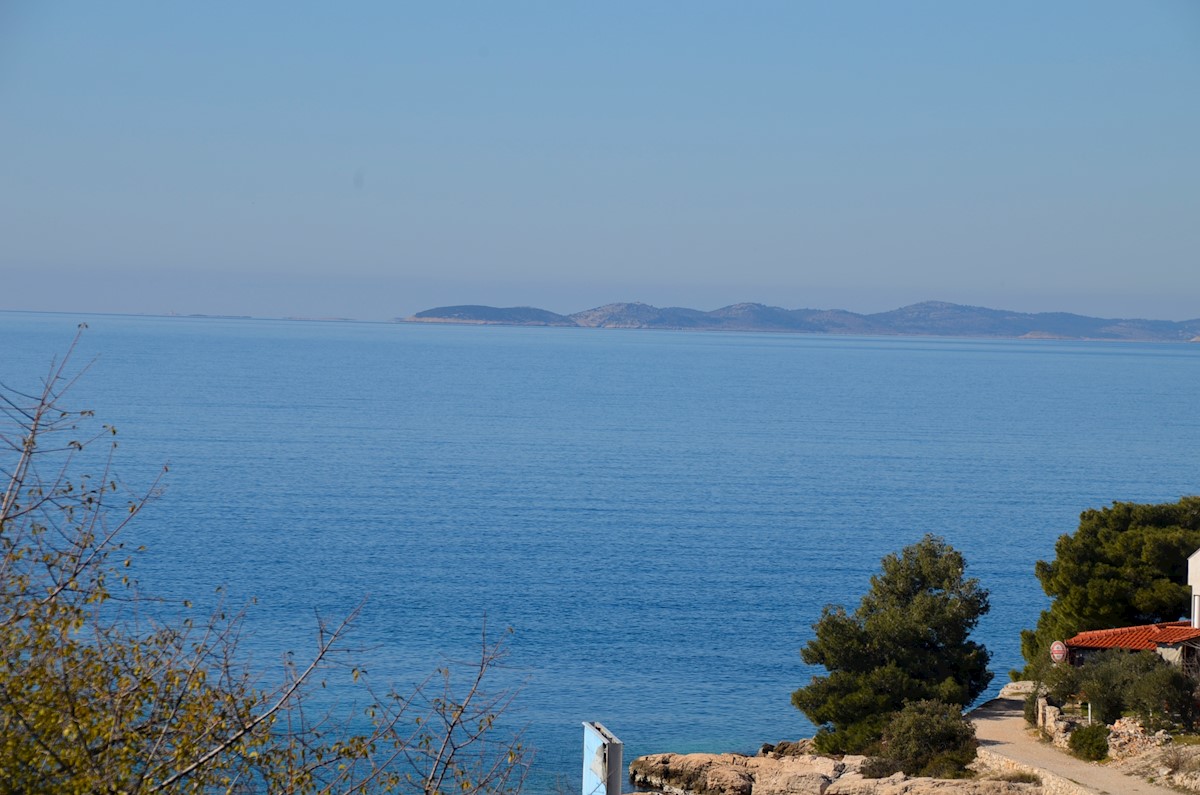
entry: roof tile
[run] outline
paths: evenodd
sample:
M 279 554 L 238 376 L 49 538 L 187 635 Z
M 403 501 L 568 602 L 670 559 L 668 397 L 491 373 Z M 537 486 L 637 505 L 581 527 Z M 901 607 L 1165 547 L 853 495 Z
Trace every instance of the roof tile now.
M 1107 648 L 1117 648 L 1137 650 L 1151 650 L 1160 645 L 1169 645 L 1191 640 L 1200 639 L 1200 629 L 1193 628 L 1188 620 L 1082 632 L 1065 641 L 1067 647 L 1096 649 Z

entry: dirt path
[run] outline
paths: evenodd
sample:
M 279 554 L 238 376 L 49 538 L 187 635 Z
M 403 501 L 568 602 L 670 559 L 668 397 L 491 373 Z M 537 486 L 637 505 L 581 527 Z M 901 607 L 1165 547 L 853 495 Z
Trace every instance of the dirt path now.
M 1178 791 L 1130 776 L 1097 763 L 1084 762 L 1049 744 L 1039 741 L 1028 728 L 1023 716 L 1023 703 L 1022 699 L 998 698 L 987 703 L 970 713 L 969 717 L 975 725 L 980 746 L 994 753 L 1020 763 L 1048 771 L 1094 792 L 1109 795 L 1179 795 Z

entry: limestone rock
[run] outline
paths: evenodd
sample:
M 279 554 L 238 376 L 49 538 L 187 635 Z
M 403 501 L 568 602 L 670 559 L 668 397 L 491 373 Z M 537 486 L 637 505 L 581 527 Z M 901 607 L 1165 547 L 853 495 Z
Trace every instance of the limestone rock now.
M 1026 680 L 1010 682 L 1002 687 L 998 697 L 1002 699 L 1018 698 L 1022 698 L 1033 692 L 1037 686 L 1037 682 Z
M 752 791 L 758 795 L 823 795 L 830 783 L 846 769 L 843 763 L 829 757 L 801 754 L 786 756 L 760 756 L 750 757 L 733 754 L 655 754 L 636 759 L 630 766 L 630 778 L 636 785 L 655 788 L 674 793 L 693 793 L 697 795 L 749 795 Z
M 1108 741 L 1110 758 L 1117 759 L 1143 755 L 1152 750 L 1170 744 L 1173 740 L 1166 732 L 1160 731 L 1153 734 L 1147 732 L 1135 717 L 1122 717 L 1112 724 Z
M 748 757 L 732 754 L 690 754 L 684 755 L 667 753 L 647 755 L 634 760 L 629 767 L 630 779 L 636 786 L 656 788 L 669 793 L 695 793 L 699 795 L 750 795 L 754 781 L 744 763 Z
M 756 756 L 770 756 L 779 757 L 811 754 L 815 751 L 813 739 L 808 738 L 795 741 L 782 741 L 777 744 L 764 744 Z
M 777 755 L 774 750 L 752 757 L 735 754 L 655 754 L 635 759 L 630 765 L 630 778 L 635 785 L 675 795 L 952 795 L 1006 795 L 1010 793 L 1038 793 L 1041 789 L 1035 785 L 989 780 L 942 780 L 926 778 L 909 778 L 901 773 L 882 779 L 864 779 L 859 771 L 866 757 L 848 756 L 840 760 L 829 757 L 809 754 Z
M 806 755 L 795 755 L 776 759 L 755 759 L 751 768 L 754 775 L 753 794 L 758 795 L 791 795 L 795 793 L 815 793 L 823 795 L 832 781 L 844 771 L 844 764 L 829 757 Z

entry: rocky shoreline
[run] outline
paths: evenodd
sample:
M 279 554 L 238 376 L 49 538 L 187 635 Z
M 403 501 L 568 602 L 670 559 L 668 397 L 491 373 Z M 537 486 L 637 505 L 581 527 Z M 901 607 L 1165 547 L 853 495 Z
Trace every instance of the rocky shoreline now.
M 1124 718 L 1112 725 L 1109 740 L 1110 758 L 1106 764 L 1082 763 L 1108 772 L 1113 780 L 1082 784 L 1051 758 L 1061 754 L 1064 765 L 1082 764 L 1065 750 L 1070 731 L 1084 719 L 1067 715 L 1038 698 L 1037 725 L 1031 728 L 1024 722 L 1022 703 L 1034 685 L 1028 682 L 1006 684 L 999 697 L 979 706 L 971 714 L 982 736 L 976 759 L 969 767 L 976 777 L 965 779 L 939 779 L 896 774 L 882 778 L 869 777 L 868 756 L 835 757 L 817 754 L 810 739 L 763 746 L 755 756 L 731 753 L 652 754 L 637 758 L 629 766 L 629 781 L 639 790 L 675 795 L 937 795 L 954 792 L 969 795 L 1084 795 L 1095 792 L 1126 791 L 1125 784 L 1139 792 L 1164 791 L 1151 781 L 1186 792 L 1200 793 L 1200 745 L 1174 743 L 1166 732 L 1147 732 L 1134 719 Z M 996 748 L 1008 742 L 997 719 L 1017 721 L 1034 746 L 1049 750 L 1051 757 L 1024 759 L 1028 754 L 1014 756 Z
M 884 778 L 866 778 L 861 771 L 867 756 L 832 757 L 812 754 L 810 741 L 765 746 L 756 756 L 727 753 L 653 754 L 637 758 L 629 766 L 630 782 L 639 789 L 677 795 L 942 795 L 949 793 L 968 795 L 1006 795 L 1020 793 L 1031 795 L 1044 792 L 1039 783 L 1009 780 L 1015 777 L 1002 771 L 978 770 L 980 778 L 954 780 L 913 777 L 900 773 Z

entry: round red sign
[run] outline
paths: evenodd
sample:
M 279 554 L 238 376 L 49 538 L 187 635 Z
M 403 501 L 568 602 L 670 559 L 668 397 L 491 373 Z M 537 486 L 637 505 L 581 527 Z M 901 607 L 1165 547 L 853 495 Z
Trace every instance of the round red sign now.
M 1051 644 L 1050 651 L 1050 656 L 1053 662 L 1058 663 L 1066 661 L 1068 654 L 1068 649 L 1065 643 L 1061 641 L 1055 641 Z

